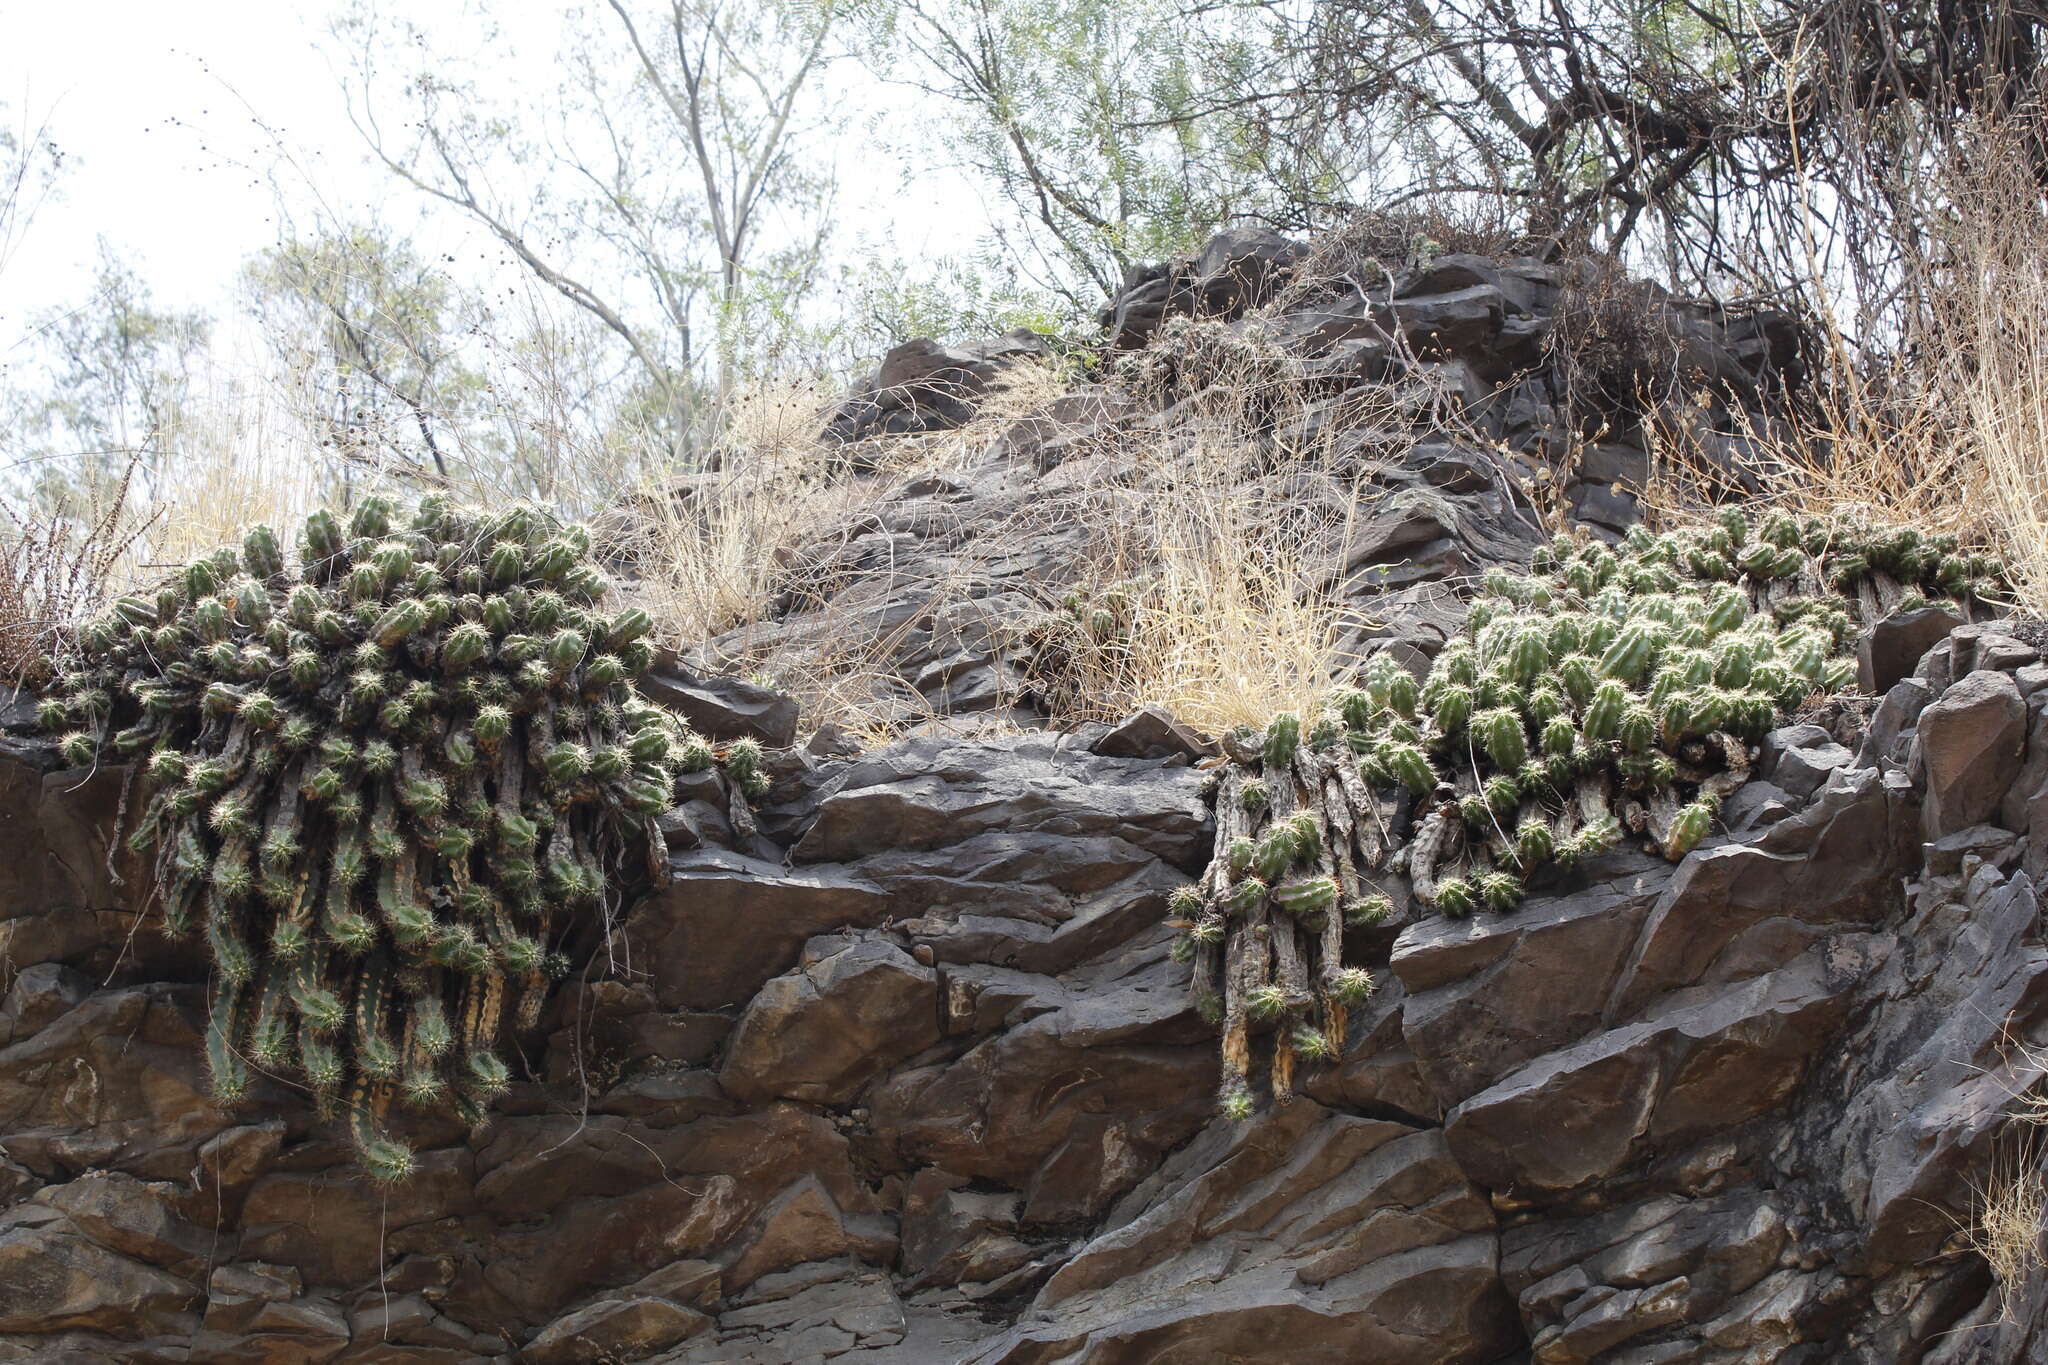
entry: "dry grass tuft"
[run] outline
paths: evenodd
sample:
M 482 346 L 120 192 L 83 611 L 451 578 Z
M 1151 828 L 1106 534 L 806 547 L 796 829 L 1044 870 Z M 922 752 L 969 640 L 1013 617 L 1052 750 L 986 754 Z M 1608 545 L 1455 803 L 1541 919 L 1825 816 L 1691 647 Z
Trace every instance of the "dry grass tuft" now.
M 154 463 L 150 479 L 156 521 L 131 558 L 131 581 L 138 587 L 223 545 L 239 545 L 249 525 L 261 522 L 276 528 L 287 544 L 309 511 L 347 495 L 360 496 L 386 487 L 361 469 L 347 469 L 345 483 L 332 463 L 312 456 L 312 438 L 273 395 L 259 394 L 195 407 L 181 427 L 179 449 Z
M 1975 1213 L 1969 1232 L 1969 1246 L 1984 1258 L 1998 1284 L 2009 1292 L 2045 1267 L 2041 1245 L 2044 1222 L 2048 1222 L 2048 1178 L 2030 1150 L 1998 1162 L 1977 1193 Z
M 869 503 L 879 487 L 906 477 L 972 466 L 1011 425 L 1065 391 L 1066 381 L 1051 365 L 1021 361 L 1002 370 L 972 420 L 956 430 L 873 442 L 857 452 L 865 471 L 848 473 L 856 453 L 823 441 L 832 396 L 814 382 L 758 387 L 739 398 L 719 469 L 679 483 L 661 480 L 646 482 L 631 499 L 636 525 L 630 550 L 641 580 L 634 591 L 670 646 L 689 646 L 763 619 L 785 598 L 799 549 L 828 539 Z M 866 671 L 848 660 L 818 658 L 798 676 L 777 679 L 803 692 L 832 678 L 832 687 L 811 697 L 825 713 L 860 719 L 847 705 L 845 679 Z
M 1061 366 L 1048 361 L 1025 358 L 1003 366 L 978 401 L 974 417 L 961 427 L 948 431 L 881 438 L 874 446 L 875 469 L 888 476 L 897 477 L 947 473 L 969 468 L 985 455 L 1013 424 L 1038 412 L 1067 392 L 1073 379 Z
M 1337 560 L 1364 501 L 1361 472 L 1336 442 L 1348 423 L 1306 421 L 1312 398 L 1296 360 L 1255 330 L 1175 318 L 1122 367 L 1121 381 L 1149 402 L 1183 400 L 1166 418 L 1122 432 L 1096 495 L 1104 541 L 1102 567 L 1069 607 L 1053 616 L 1032 665 L 1058 723 L 1118 719 L 1141 705 L 1158 704 L 1193 725 L 1216 733 L 1239 724 L 1261 726 L 1278 711 L 1310 712 L 1355 662 L 1343 646 L 1360 618 L 1343 602 Z

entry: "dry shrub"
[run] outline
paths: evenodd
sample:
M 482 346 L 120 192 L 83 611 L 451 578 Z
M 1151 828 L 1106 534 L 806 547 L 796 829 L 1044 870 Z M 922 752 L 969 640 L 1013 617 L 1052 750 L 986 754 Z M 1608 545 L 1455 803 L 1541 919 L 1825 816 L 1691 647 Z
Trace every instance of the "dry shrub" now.
M 1563 272 L 1543 346 L 1552 384 L 1566 411 L 1581 432 L 1590 435 L 1602 424 L 1626 423 L 1676 394 L 1697 377 L 1685 372 L 1683 339 L 1663 291 L 1646 281 L 1632 278 L 1613 261 L 1589 259 L 1575 262 Z
M 1364 468 L 1339 438 L 1364 426 L 1405 427 L 1413 416 L 1396 393 L 1352 395 L 1340 420 L 1311 421 L 1318 399 L 1296 359 L 1258 325 L 1176 319 L 1102 378 L 1112 410 L 1128 399 L 1140 412 L 1172 405 L 1164 415 L 1105 425 L 1005 519 L 928 531 L 934 546 L 889 585 L 889 597 L 908 597 L 916 625 L 877 633 L 874 593 L 841 594 L 855 568 L 834 554 L 835 541 L 852 542 L 879 491 L 905 476 L 972 469 L 1006 434 L 1069 390 L 1069 377 L 1051 365 L 1022 363 L 1004 369 L 971 422 L 956 431 L 873 440 L 852 451 L 798 439 L 751 435 L 728 452 L 719 473 L 696 477 L 686 491 L 646 490 L 638 594 L 678 647 L 722 636 L 714 668 L 764 674 L 799 697 L 808 723 L 835 723 L 869 743 L 938 718 L 931 701 L 896 670 L 912 629 L 979 633 L 1016 664 L 1056 725 L 1115 719 L 1154 702 L 1204 730 L 1263 723 L 1279 710 L 1311 711 L 1355 662 L 1344 648 L 1360 621 L 1341 598 L 1342 552 L 1362 508 Z M 1050 537 L 1072 558 L 1047 569 L 1043 618 L 1021 625 L 1010 598 L 1017 555 Z M 1094 641 L 1056 601 L 1071 582 L 1081 605 L 1113 593 L 1119 603 L 1118 639 Z M 739 627 L 796 611 L 809 613 L 804 646 Z
M 1974 157 L 1927 168 L 1917 189 L 1935 226 L 1933 254 L 1914 268 L 1889 312 L 1850 321 L 1889 344 L 1874 360 L 1855 350 L 1837 325 L 1821 358 L 1824 372 L 1805 411 L 1790 420 L 1752 421 L 1747 432 L 1746 483 L 1769 500 L 1804 511 L 1843 514 L 1955 533 L 2002 556 L 2024 609 L 2048 614 L 2048 206 L 2027 168 L 2022 145 L 2042 116 L 2022 113 L 1982 125 Z M 1726 487 L 1729 470 L 1704 467 L 1681 443 L 1665 440 L 1652 499 L 1665 513 L 1682 512 Z M 1816 279 L 1815 289 L 1826 297 L 1829 280 Z
M 737 392 L 728 406 L 725 446 L 733 458 L 742 458 L 779 468 L 800 467 L 819 451 L 836 395 L 822 379 L 811 378 L 747 385 Z
M 129 505 L 137 464 L 132 458 L 112 484 L 93 490 L 84 517 L 75 520 L 16 500 L 0 498 L 0 509 L 8 524 L 0 529 L 0 680 L 12 686 L 34 686 L 48 680 L 44 659 L 56 650 L 66 635 L 102 607 L 120 590 L 134 545 L 156 520 L 155 513 L 139 514 Z

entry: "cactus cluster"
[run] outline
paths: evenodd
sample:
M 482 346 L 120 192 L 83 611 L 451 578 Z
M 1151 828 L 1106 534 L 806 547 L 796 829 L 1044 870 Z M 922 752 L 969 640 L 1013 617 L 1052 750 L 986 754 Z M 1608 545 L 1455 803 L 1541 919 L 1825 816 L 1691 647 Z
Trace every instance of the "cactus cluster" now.
M 244 1097 L 252 1069 L 300 1078 L 328 1111 L 345 1111 L 365 1169 L 385 1180 L 406 1176 L 413 1156 L 384 1126 L 393 1100 L 481 1120 L 510 1077 L 497 1045 L 507 1013 L 530 1026 L 574 932 L 602 914 L 615 873 L 665 856 L 653 818 L 670 806 L 677 774 L 716 762 L 714 750 L 639 696 L 634 681 L 652 662 L 644 611 L 603 612 L 607 578 L 589 559 L 589 534 L 530 507 L 482 516 L 430 498 L 403 527 L 389 503 L 369 497 L 345 519 L 320 510 L 306 520 L 294 569 L 269 527 L 194 563 L 149 595 L 124 597 L 81 632 L 77 656 L 39 712 L 74 765 L 106 758 L 141 763 L 151 792 L 130 844 L 155 851 L 163 929 L 206 936 L 214 968 L 207 1046 L 214 1095 L 225 1104 Z M 760 787 L 759 753 L 731 754 L 734 785 Z
M 1537 551 L 1528 575 L 1489 570 L 1469 605 L 1464 631 L 1438 654 L 1422 680 L 1382 652 L 1313 719 L 1277 715 L 1262 732 L 1244 728 L 1226 737 L 1217 787 L 1218 852 L 1201 880 L 1173 906 L 1198 1006 L 1223 1026 L 1224 1111 L 1250 1112 L 1250 1031 L 1258 1023 L 1275 1026 L 1271 1080 L 1276 1098 L 1291 1092 L 1295 1060 L 1343 1048 L 1346 1011 L 1371 989 L 1365 966 L 1347 962 L 1345 930 L 1391 919 L 1398 903 L 1452 917 L 1513 910 L 1531 886 L 1558 880 L 1623 837 L 1641 836 L 1667 859 L 1679 860 L 1709 834 L 1721 802 L 1748 778 L 1755 742 L 1809 696 L 1844 691 L 1857 675 L 1846 654 L 1863 625 L 1938 592 L 1966 620 L 2003 594 L 1996 566 L 1943 537 L 1728 511 L 1700 527 L 1659 535 L 1638 529 L 1616 548 L 1591 539 L 1561 539 Z

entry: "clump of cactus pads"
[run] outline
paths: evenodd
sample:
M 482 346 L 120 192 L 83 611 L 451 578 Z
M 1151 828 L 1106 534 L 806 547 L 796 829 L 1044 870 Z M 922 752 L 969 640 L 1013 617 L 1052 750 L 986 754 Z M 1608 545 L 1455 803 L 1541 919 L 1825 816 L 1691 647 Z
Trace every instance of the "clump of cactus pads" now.
M 327 1108 L 345 1110 L 365 1168 L 386 1179 L 408 1173 L 412 1155 L 384 1129 L 393 1100 L 481 1120 L 510 1077 L 497 1051 L 507 1014 L 530 1026 L 573 938 L 606 913 L 608 884 L 641 864 L 657 871 L 665 854 L 653 819 L 671 804 L 676 774 L 706 747 L 634 687 L 651 662 L 644 612 L 605 610 L 606 576 L 589 560 L 589 534 L 530 507 L 477 515 L 430 498 L 404 526 L 384 500 L 369 497 L 344 518 L 323 510 L 307 518 L 294 570 L 268 527 L 191 565 L 152 594 L 124 598 L 82 632 L 78 657 L 44 707 L 46 725 L 82 737 L 68 747 L 144 765 L 153 791 L 131 843 L 155 849 L 164 929 L 206 935 L 216 969 L 207 1046 L 216 1097 L 230 1103 L 244 1095 L 250 1066 L 300 1078 Z
M 1347 924 L 1363 931 L 1392 919 L 1396 904 L 1453 918 L 1510 911 L 1532 887 L 1558 881 L 1624 836 L 1677 861 L 1710 834 L 1721 802 L 1748 778 L 1755 742 L 1810 695 L 1847 689 L 1856 673 L 1846 654 L 1863 625 L 1934 596 L 1968 620 L 2005 594 L 1998 566 L 1944 536 L 1727 510 L 1708 523 L 1659 536 L 1639 529 L 1618 546 L 1564 538 L 1538 550 L 1527 575 L 1492 569 L 1476 588 L 1463 631 L 1441 650 L 1420 682 L 1388 653 L 1377 654 L 1319 716 L 1278 715 L 1262 735 L 1248 728 L 1227 738 L 1215 789 L 1218 856 L 1176 911 L 1198 1008 L 1223 1028 L 1224 1094 L 1247 1113 L 1253 1029 L 1271 1029 L 1273 1094 L 1289 1094 L 1296 1061 L 1342 1052 L 1347 1014 L 1370 989 L 1369 963 L 1347 960 Z

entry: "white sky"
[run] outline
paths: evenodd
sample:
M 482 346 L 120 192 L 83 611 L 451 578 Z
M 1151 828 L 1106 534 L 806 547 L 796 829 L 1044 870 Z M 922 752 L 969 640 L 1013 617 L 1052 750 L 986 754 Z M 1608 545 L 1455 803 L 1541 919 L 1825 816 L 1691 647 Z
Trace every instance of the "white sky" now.
M 340 220 L 360 219 L 367 207 L 428 250 L 458 253 L 474 284 L 505 268 L 480 234 L 448 213 L 430 214 L 421 198 L 369 163 L 347 115 L 338 74 L 318 46 L 331 0 L 0 0 L 0 103 L 16 133 L 45 120 L 68 159 L 55 197 L 45 201 L 0 276 L 0 345 L 22 335 L 29 315 L 54 305 L 85 303 L 100 235 L 148 281 L 157 304 L 231 312 L 234 280 L 243 260 L 277 240 L 289 206 L 324 201 Z M 902 192 L 862 165 L 840 196 L 842 248 L 856 231 L 898 238 L 905 255 L 967 248 L 987 225 L 986 209 L 959 179 L 942 173 Z M 406 16 L 458 39 L 475 35 L 461 0 L 413 0 Z M 558 11 L 531 0 L 535 23 L 552 23 Z
M 365 199 L 389 195 L 389 187 L 363 163 L 333 74 L 314 46 L 321 6 L 265 0 L 207 0 L 169 5 L 161 0 L 0 0 L 0 92 L 17 132 L 25 120 L 47 120 L 68 161 L 57 198 L 45 202 L 0 281 L 0 335 L 16 331 L 28 311 L 84 296 L 97 235 L 104 235 L 140 269 L 161 303 L 219 306 L 242 259 L 276 239 L 280 215 L 272 178 L 299 191 L 310 176 L 330 195 Z

